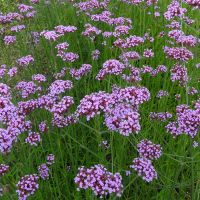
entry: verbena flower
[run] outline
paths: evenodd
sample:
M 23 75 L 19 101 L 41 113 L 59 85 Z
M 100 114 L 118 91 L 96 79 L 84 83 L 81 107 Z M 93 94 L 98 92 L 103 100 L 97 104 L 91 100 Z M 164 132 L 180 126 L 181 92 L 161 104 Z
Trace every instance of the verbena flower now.
M 145 182 L 150 182 L 154 180 L 155 179 L 157 179 L 157 173 L 155 169 L 152 164 L 151 160 L 150 160 L 146 158 L 142 157 L 140 158 L 136 158 L 132 161 L 132 165 L 130 165 L 130 168 L 132 168 L 137 172 L 138 176 L 141 176 L 143 180 L 147 181 Z
M 18 195 L 18 199 L 21 200 L 25 200 L 31 195 L 32 195 L 38 190 L 39 186 L 38 182 L 39 176 L 35 174 L 30 174 L 32 175 L 25 175 L 24 177 L 20 178 L 20 179 L 16 186 L 17 188 L 18 189 L 16 191 Z
M 114 173 L 109 172 L 104 166 L 99 164 L 94 166 L 90 168 L 81 167 L 78 169 L 78 173 L 74 180 L 78 188 L 78 190 L 82 189 L 86 190 L 87 189 L 91 189 L 94 193 L 96 195 L 100 197 L 101 198 L 110 194 L 114 194 L 119 197 L 121 196 L 123 187 L 122 182 L 122 178 L 120 174 L 118 173 L 112 174 Z

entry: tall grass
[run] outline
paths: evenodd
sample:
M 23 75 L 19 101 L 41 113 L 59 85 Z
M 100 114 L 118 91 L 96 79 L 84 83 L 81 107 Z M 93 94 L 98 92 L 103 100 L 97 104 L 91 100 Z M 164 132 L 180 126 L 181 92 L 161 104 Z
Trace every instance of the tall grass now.
M 121 199 L 130 200 L 156 199 L 163 200 L 199 199 L 200 183 L 200 155 L 199 148 L 192 148 L 191 140 L 188 136 L 182 135 L 175 140 L 170 134 L 166 133 L 165 126 L 167 124 L 149 120 L 149 112 L 155 111 L 160 112 L 168 111 L 175 114 L 176 105 L 186 103 L 186 95 L 184 90 L 176 84 L 170 81 L 170 72 L 152 78 L 148 75 L 144 76 L 141 84 L 149 89 L 151 93 L 151 100 L 140 107 L 142 131 L 138 134 L 125 137 L 113 132 L 109 132 L 103 123 L 103 116 L 98 116 L 88 122 L 83 118 L 76 124 L 60 129 L 50 126 L 51 113 L 41 110 L 35 111 L 29 116 L 35 129 L 43 119 L 47 119 L 50 127 L 48 134 L 43 134 L 41 144 L 36 148 L 24 143 L 25 133 L 21 136 L 9 155 L 0 155 L 0 163 L 10 164 L 11 170 L 1 179 L 4 192 L 3 200 L 12 200 L 17 199 L 16 189 L 15 185 L 22 175 L 36 173 L 38 165 L 44 162 L 48 153 L 55 154 L 56 161 L 50 171 L 50 179 L 46 181 L 40 181 L 40 189 L 28 199 L 41 200 L 63 200 L 82 199 L 91 200 L 96 198 L 91 191 L 76 191 L 74 180 L 78 167 L 83 165 L 89 167 L 99 162 L 112 172 L 120 172 L 123 176 L 124 192 Z M 69 3 L 61 4 L 53 0 L 48 6 L 43 1 L 36 6 L 37 14 L 35 18 L 24 22 L 26 30 L 17 34 L 17 43 L 13 46 L 5 46 L 1 38 L 0 43 L 0 64 L 6 63 L 9 67 L 14 65 L 16 58 L 30 54 L 35 58 L 35 63 L 8 83 L 13 86 L 20 80 L 30 80 L 32 75 L 36 73 L 44 73 L 47 78 L 47 85 L 52 82 L 52 74 L 61 70 L 66 64 L 56 56 L 55 43 L 41 39 L 38 45 L 32 45 L 29 35 L 31 31 L 51 30 L 58 25 L 73 25 L 78 27 L 78 31 L 65 36 L 58 40 L 70 42 L 70 51 L 79 53 L 80 57 L 79 61 L 72 65 L 77 68 L 83 63 L 92 63 L 92 73 L 78 81 L 74 81 L 74 88 L 67 95 L 73 96 L 76 107 L 85 95 L 102 90 L 110 92 L 113 84 L 124 87 L 129 85 L 120 78 L 111 75 L 101 82 L 97 81 L 95 77 L 105 61 L 111 58 L 116 59 L 120 52 L 116 49 L 111 49 L 112 39 L 107 40 L 107 46 L 100 45 L 104 40 L 100 38 L 93 42 L 80 35 L 84 25 L 89 19 L 84 15 L 77 16 L 75 8 Z M 130 34 L 142 35 L 149 30 L 150 34 L 155 37 L 155 41 L 149 46 L 155 53 L 155 58 L 147 60 L 141 60 L 133 64 L 137 67 L 144 65 L 150 65 L 155 68 L 159 65 L 164 64 L 170 69 L 174 62 L 165 57 L 162 48 L 167 42 L 167 37 L 159 38 L 158 34 L 165 29 L 166 22 L 163 17 L 155 18 L 147 12 L 154 12 L 153 7 L 145 9 L 141 7 L 132 6 L 113 0 L 110 4 L 110 10 L 118 16 L 130 17 L 133 21 L 133 28 Z M 126 177 L 125 172 L 137 154 L 136 144 L 145 137 L 155 143 L 159 143 L 163 148 L 163 154 L 161 158 L 153 163 L 160 177 L 151 183 L 146 183 L 133 172 L 130 176 Z M 199 70 L 195 68 L 195 63 L 200 62 L 199 55 L 199 45 L 193 51 L 196 57 L 186 65 L 191 79 L 188 84 L 200 89 L 197 80 L 200 74 Z M 186 33 L 198 36 L 200 14 L 198 10 L 190 11 L 191 17 L 197 20 L 191 28 L 184 24 L 183 28 Z M 15 9 L 16 2 L 0 0 L 0 9 L 5 12 Z M 92 61 L 90 55 L 94 49 L 101 49 L 101 58 L 97 61 Z M 161 89 L 166 90 L 170 93 L 169 97 L 158 100 L 155 95 Z M 104 150 L 98 146 L 102 140 L 109 140 L 110 146 L 109 150 Z M 166 9 L 169 1 L 160 0 L 159 5 L 162 14 Z M 183 98 L 178 102 L 173 97 L 179 92 Z M 148 46 L 140 45 L 136 50 L 141 53 Z M 189 96 L 189 104 L 197 98 Z M 100 29 L 105 30 L 109 28 L 101 25 Z M 17 95 L 15 101 L 19 101 Z M 198 135 L 196 141 L 200 141 Z

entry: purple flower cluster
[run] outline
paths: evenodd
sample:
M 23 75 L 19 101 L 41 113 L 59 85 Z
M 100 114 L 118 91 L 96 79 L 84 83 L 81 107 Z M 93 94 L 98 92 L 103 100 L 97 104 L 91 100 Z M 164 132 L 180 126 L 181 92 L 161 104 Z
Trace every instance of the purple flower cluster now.
M 97 196 L 101 198 L 110 194 L 114 194 L 119 197 L 121 196 L 123 187 L 122 182 L 122 178 L 120 174 L 118 173 L 112 174 L 114 173 L 109 172 L 104 166 L 99 164 L 100 165 L 96 165 L 90 168 L 81 167 L 78 169 L 79 171 L 77 175 L 74 180 L 78 188 L 78 190 L 82 189 L 86 190 L 87 189 L 91 189 L 94 193 Z
M 59 38 L 67 33 L 72 32 L 74 32 L 78 29 L 74 26 L 66 26 L 60 25 L 58 26 L 57 26 L 53 29 L 55 30 L 45 30 L 40 33 L 40 35 L 44 37 L 46 40 L 55 41 Z
M 30 55 L 29 55 L 22 57 L 17 60 L 18 65 L 23 67 L 27 67 L 29 64 L 34 62 L 34 58 Z
M 30 11 L 34 10 L 33 9 L 33 7 L 28 5 L 23 4 L 19 4 L 18 7 L 19 11 L 22 13 Z
M 157 112 L 159 113 L 154 112 L 150 112 L 150 115 L 149 116 L 151 120 L 156 120 L 164 122 L 171 118 L 172 118 L 172 114 L 168 112 Z
M 125 65 L 117 60 L 111 59 L 109 60 L 107 60 L 103 65 L 103 67 L 99 72 L 96 77 L 97 80 L 101 80 L 105 78 L 104 77 L 108 74 L 111 74 L 118 75 L 122 73 L 123 69 L 125 69 Z
M 10 167 L 9 166 L 4 164 L 0 164 L 0 177 L 3 176 L 9 171 Z
M 64 80 L 57 80 L 53 82 L 49 87 L 49 91 L 50 95 L 55 96 L 53 95 L 58 95 L 66 91 L 66 90 L 70 90 L 73 86 L 73 83 L 71 81 L 67 80 L 66 81 Z
M 116 26 L 114 31 L 113 34 L 115 37 L 120 37 L 120 36 L 129 34 L 129 30 L 132 28 L 130 26 L 120 25 L 121 26 Z
M 181 105 L 177 106 L 176 111 L 177 119 L 175 122 L 171 122 L 166 126 L 167 132 L 171 133 L 173 136 L 174 137 L 175 137 L 181 134 L 186 134 L 193 138 L 195 137 L 199 129 L 200 121 L 200 111 L 198 106 L 198 102 L 197 100 L 196 107 L 198 109 L 193 110 L 188 107 L 190 106 L 185 105 Z
M 114 89 L 112 93 L 110 94 L 103 92 L 93 93 L 84 97 L 77 108 L 76 113 L 76 117 L 78 118 L 81 116 L 86 116 L 88 121 L 96 115 L 102 112 L 104 113 L 105 120 L 105 124 L 109 130 L 118 132 L 124 136 L 128 136 L 132 133 L 138 133 L 140 130 L 140 123 L 139 125 L 140 116 L 138 112 L 138 106 L 143 103 L 149 100 L 150 96 L 149 92 L 146 88 L 128 87 L 124 89 L 118 88 Z
M 168 9 L 167 10 L 164 14 L 164 16 L 167 20 L 171 20 L 177 17 L 179 18 L 184 16 L 183 15 L 187 12 L 187 9 L 186 8 L 182 8 L 179 2 L 180 1 L 174 0 L 173 0 L 171 4 L 168 5 Z
M 164 52 L 166 55 L 166 56 L 175 60 L 186 62 L 191 59 L 193 59 L 193 55 L 191 51 L 190 51 L 184 47 L 170 47 L 172 48 L 165 46 L 164 48 Z
M 131 67 L 130 70 L 130 74 L 128 75 L 124 74 L 123 73 L 122 78 L 128 82 L 138 82 L 142 80 L 141 75 L 141 69 L 135 68 L 136 67 Z
M 15 21 L 20 21 L 24 18 L 23 15 L 20 14 L 15 12 L 8 12 L 10 13 L 3 15 L 4 14 L 0 14 L 0 24 L 7 24 L 11 23 Z
M 155 76 L 159 73 L 163 73 L 167 72 L 167 67 L 164 65 L 159 65 L 158 67 L 150 72 L 151 76 Z
M 38 83 L 45 82 L 46 82 L 46 77 L 44 75 L 40 74 L 36 74 L 32 75 L 32 80 L 38 82 Z
M 90 64 L 82 64 L 81 68 L 77 69 L 71 68 L 70 71 L 70 75 L 77 80 L 78 80 L 82 77 L 87 74 L 91 71 L 92 67 Z
M 109 0 L 86 0 L 88 1 L 77 3 L 75 3 L 74 6 L 80 10 L 82 12 L 88 12 L 96 10 L 94 9 L 106 8 L 108 3 L 111 1 Z
M 40 141 L 41 141 L 41 137 L 39 133 L 34 132 L 30 132 L 28 136 L 25 140 L 25 142 L 30 144 L 32 146 L 37 146 Z
M 55 41 L 56 40 L 61 36 L 55 32 L 57 31 L 52 31 L 44 30 L 46 31 L 42 31 L 40 34 L 42 37 L 43 35 L 46 40 L 52 40 Z
M 145 139 L 145 140 L 140 141 L 140 142 L 137 146 L 138 152 L 140 157 L 146 158 L 151 160 L 156 159 L 158 159 L 162 154 L 162 149 L 160 145 L 158 144 L 154 144 L 150 141 Z
M 39 0 L 30 0 L 31 3 L 35 4 L 39 3 Z
M 194 7 L 196 7 L 200 9 L 200 1 L 198 0 L 186 0 L 186 3 Z
M 50 179 L 49 178 L 49 169 L 47 165 L 48 164 L 43 163 L 45 164 L 41 164 L 38 168 L 39 176 L 44 180 Z
M 43 133 L 44 133 L 48 132 L 48 128 L 49 129 L 47 125 L 46 121 L 42 121 L 39 125 L 39 131 Z
M 7 46 L 8 45 L 12 44 L 16 42 L 16 36 L 5 36 L 4 38 L 4 42 Z
M 119 132 L 121 135 L 128 136 L 132 133 L 137 133 L 141 130 L 140 123 L 139 124 L 140 117 L 139 113 L 132 108 L 131 105 L 120 103 L 122 104 L 118 104 L 113 108 L 109 110 L 109 111 L 105 113 L 105 124 L 108 128 L 109 130 Z
M 18 195 L 19 198 L 17 199 L 22 200 L 26 200 L 29 196 L 34 194 L 39 187 L 38 180 L 39 180 L 39 176 L 36 174 L 32 174 L 30 175 L 25 175 L 24 177 L 20 178 L 20 179 L 16 186 L 17 186 L 17 190 L 16 191 Z
M 155 169 L 152 164 L 151 160 L 150 160 L 146 158 L 142 157 L 140 158 L 136 158 L 132 161 L 132 165 L 130 165 L 130 168 L 132 168 L 137 172 L 138 176 L 141 176 L 143 180 L 147 181 L 145 182 L 150 182 L 154 180 L 152 179 L 157 179 L 157 173 Z
M 144 43 L 144 39 L 141 37 L 137 36 L 133 35 L 135 36 L 131 36 L 125 39 L 120 39 L 122 38 L 117 39 L 114 43 L 114 46 L 124 49 L 126 49 L 134 47 L 140 45 L 142 43 Z
M 54 164 L 55 162 L 55 156 L 53 154 L 49 154 L 47 157 L 47 164 L 50 165 Z
M 19 32 L 25 29 L 26 28 L 25 25 L 15 25 L 17 26 L 12 26 L 11 29 L 12 32 Z
M 169 93 L 168 92 L 164 90 L 161 90 L 157 93 L 156 97 L 160 99 L 160 98 L 164 97 L 169 96 Z
M 63 61 L 70 62 L 72 63 L 76 61 L 79 57 L 79 55 L 75 53 L 71 52 L 62 52 L 64 51 L 60 52 L 56 55 L 60 57 L 61 57 Z
M 140 59 L 140 55 L 135 51 L 127 51 L 129 52 L 125 52 L 120 55 L 120 59 L 124 61 L 123 62 L 127 63 L 129 60 L 139 60 Z
M 91 55 L 93 60 L 98 60 L 98 59 L 100 55 L 100 51 L 97 49 L 93 51 L 92 51 Z
M 19 91 L 21 91 L 21 94 L 22 98 L 26 98 L 30 96 L 28 95 L 35 94 L 37 92 L 42 90 L 42 88 L 41 87 L 36 85 L 33 81 L 26 82 L 24 81 L 20 81 L 22 82 L 18 82 L 15 88 Z
M 143 53 L 143 56 L 147 58 L 155 57 L 154 56 L 154 52 L 152 52 L 152 49 L 145 49 Z
M 69 45 L 67 42 L 65 42 L 57 44 L 55 48 L 58 49 L 58 52 L 63 53 L 61 52 L 68 49 Z
M 171 70 L 170 69 L 171 73 L 171 78 L 172 82 L 178 81 L 179 83 L 179 84 L 183 85 L 188 82 L 188 77 L 187 68 L 184 67 L 184 66 L 176 64 L 176 66 L 175 64 Z
M 102 30 L 100 30 L 94 26 L 93 26 L 90 24 L 85 24 L 85 30 L 86 31 L 82 32 L 82 36 L 83 35 L 91 39 L 93 39 L 102 32 L 100 31 Z
M 20 73 L 29 65 L 34 62 L 34 58 L 30 55 L 22 57 L 16 60 L 16 66 L 0 65 L 0 78 L 7 83 L 0 83 L 0 153 L 5 154 L 11 151 L 12 147 L 22 133 L 27 134 L 25 141 L 34 148 L 41 142 L 41 135 L 44 139 L 46 135 L 54 126 L 60 128 L 80 122 L 83 116 L 88 121 L 98 115 L 102 114 L 103 126 L 109 130 L 98 132 L 103 133 L 116 132 L 123 136 L 130 136 L 141 131 L 140 119 L 141 117 L 139 109 L 142 104 L 150 100 L 150 92 L 146 87 L 142 87 L 142 78 L 146 76 L 151 79 L 158 75 L 158 80 L 165 80 L 169 67 L 172 82 L 177 81 L 182 87 L 177 89 L 186 90 L 185 92 L 177 91 L 176 97 L 177 101 L 183 96 L 189 97 L 198 93 L 196 88 L 192 86 L 185 63 L 193 58 L 192 47 L 199 45 L 200 41 L 197 35 L 186 35 L 183 30 L 195 22 L 186 15 L 188 4 L 196 8 L 200 8 L 199 0 L 186 0 L 182 2 L 178 0 L 172 0 L 164 14 L 164 18 L 169 22 L 165 27 L 169 32 L 164 29 L 159 31 L 157 36 L 149 28 L 144 34 L 141 28 L 142 35 L 135 36 L 132 19 L 121 16 L 114 16 L 118 13 L 109 11 L 111 5 L 109 5 L 110 0 L 86 0 L 74 4 L 75 9 L 78 9 L 77 14 L 86 15 L 83 22 L 80 18 L 80 22 L 84 27 L 84 32 L 71 25 L 66 26 L 60 25 L 48 30 L 36 30 L 39 32 L 30 32 L 27 38 L 28 45 L 32 44 L 36 47 L 40 47 L 39 42 L 45 39 L 55 45 L 56 56 L 69 64 L 65 67 L 61 67 L 60 63 L 54 68 L 55 72 L 49 71 L 43 67 L 41 72 L 32 75 L 29 81 L 25 73 L 26 81 L 20 80 Z M 122 178 L 119 173 L 112 174 L 104 166 L 99 164 L 88 168 L 81 166 L 74 180 L 79 189 L 91 189 L 97 197 L 106 198 L 112 195 L 121 196 L 123 191 Z M 30 30 L 29 20 L 35 16 L 37 6 L 32 4 L 37 4 L 40 0 L 30 0 L 31 5 L 18 4 L 19 13 L 0 14 L 0 23 L 2 27 L 0 33 L 3 37 L 4 46 L 14 44 L 20 32 L 26 28 L 22 23 L 27 24 L 27 30 L 23 34 Z M 115 75 L 122 79 L 122 85 L 127 85 L 124 89 L 113 84 L 111 92 L 97 91 L 84 96 L 75 98 L 66 94 L 73 86 L 72 78 L 78 80 L 92 71 L 92 65 L 98 65 L 103 62 L 102 68 L 97 72 L 96 79 L 102 82 L 109 75 Z M 175 137 L 181 134 L 188 134 L 192 139 L 198 134 L 200 123 L 200 99 L 195 102 L 193 108 L 189 106 L 190 100 L 186 99 L 188 105 L 179 105 L 176 109 L 176 120 L 169 123 L 165 129 Z M 133 160 L 130 166 L 148 183 L 159 177 L 153 165 L 153 160 L 157 160 L 162 154 L 162 148 L 159 144 L 155 144 L 149 140 L 143 138 L 137 146 L 138 157 Z M 49 168 L 55 161 L 54 154 L 49 154 L 45 162 L 39 165 L 37 174 L 32 174 L 21 177 L 17 185 L 17 192 L 20 200 L 25 200 L 39 188 L 39 179 L 46 180 L 50 178 Z M 154 19 L 161 17 L 160 7 L 156 5 L 159 0 L 119 0 L 131 5 L 136 5 Z M 170 46 L 164 46 L 164 52 L 167 58 L 172 58 L 175 62 L 172 67 L 154 63 L 154 49 L 157 56 L 157 44 L 164 45 L 166 41 Z M 91 39 L 93 44 L 89 50 L 86 46 L 84 52 L 72 52 L 75 46 L 70 44 L 70 38 L 66 34 L 76 32 L 83 39 L 79 45 L 91 43 L 87 38 Z M 165 122 L 172 118 L 172 113 L 167 112 L 150 112 L 149 119 Z M 31 120 L 35 110 L 47 111 L 51 118 L 41 119 L 40 123 L 35 125 Z M 0 164 L 0 176 L 4 175 L 9 169 L 8 165 Z M 158 89 L 157 99 L 170 95 L 167 91 Z M 106 140 L 102 141 L 99 146 L 106 150 L 110 147 L 110 142 Z M 91 64 L 78 63 L 80 67 L 74 66 L 76 61 L 91 61 Z M 100 55 L 106 54 L 106 60 L 99 59 Z M 193 146 L 197 147 L 198 143 L 194 140 Z M 129 176 L 131 172 L 127 170 L 125 175 Z M 49 77 L 54 72 L 53 81 Z M 70 171 L 71 163 L 66 168 Z M 74 104 L 80 100 L 76 108 Z M 12 79 L 18 72 L 19 76 Z M 152 4 L 152 9 L 146 8 Z M 86 53 L 89 57 L 85 56 L 81 53 Z M 76 86 L 77 81 L 73 80 Z M 178 45 L 173 48 L 173 44 Z
M 9 69 L 7 73 L 10 78 L 14 77 L 17 73 L 18 71 L 17 67 L 13 67 Z

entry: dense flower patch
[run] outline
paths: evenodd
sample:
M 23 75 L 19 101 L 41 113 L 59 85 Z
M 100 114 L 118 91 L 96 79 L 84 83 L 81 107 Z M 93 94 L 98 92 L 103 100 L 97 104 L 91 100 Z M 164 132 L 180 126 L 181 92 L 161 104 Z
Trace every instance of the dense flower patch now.
M 99 133 L 97 150 L 105 152 L 105 163 L 100 159 L 92 165 L 83 155 L 83 161 L 77 161 L 79 171 L 70 171 L 73 164 L 67 165 L 67 171 L 73 172 L 73 183 L 78 191 L 86 190 L 91 191 L 99 198 L 122 197 L 124 192 L 129 185 L 127 177 L 137 176 L 145 182 L 159 181 L 159 158 L 165 153 L 165 146 L 156 143 L 156 138 L 152 136 L 152 128 L 157 122 L 164 128 L 166 135 L 172 140 L 182 135 L 189 136 L 192 142 L 189 146 L 198 147 L 198 133 L 200 125 L 200 99 L 198 95 L 198 80 L 193 80 L 192 67 L 198 70 L 199 64 L 197 52 L 199 48 L 200 38 L 196 32 L 192 34 L 183 27 L 192 27 L 196 20 L 191 18 L 189 13 L 200 9 L 200 0 L 188 0 L 184 1 L 172 0 L 166 7 L 164 12 L 160 8 L 159 0 L 120 0 L 117 4 L 141 10 L 156 19 L 162 17 L 164 25 L 161 32 L 152 33 L 148 30 L 140 34 L 134 27 L 136 22 L 122 14 L 118 14 L 110 8 L 112 2 L 108 0 L 69 1 L 66 5 L 75 11 L 72 17 L 80 19 L 80 23 L 59 24 L 60 22 L 50 28 L 44 27 L 39 30 L 31 30 L 29 26 L 37 19 L 40 6 L 51 7 L 51 1 L 30 0 L 29 4 L 16 4 L 16 12 L 0 13 L 0 23 L 3 49 L 18 49 L 21 41 L 19 36 L 27 34 L 28 41 L 33 47 L 30 51 L 22 50 L 21 55 L 8 63 L 6 58 L 0 60 L 0 121 L 0 152 L 4 158 L 15 151 L 17 145 L 25 145 L 31 149 L 37 148 L 46 144 L 48 134 L 57 130 L 83 125 Z M 24 176 L 23 167 L 15 189 L 19 200 L 25 200 L 39 190 L 41 181 L 51 181 L 51 166 L 57 162 L 53 151 L 51 155 L 47 153 L 46 162 L 36 165 L 33 161 L 35 170 Z M 122 142 L 129 141 L 131 145 L 129 152 L 135 152 L 136 157 L 121 167 L 114 163 L 113 144 L 116 140 L 108 141 L 109 136 L 120 138 Z M 1 162 L 0 167 L 0 178 L 12 173 L 13 163 Z M 41 55 L 46 62 L 53 57 L 55 68 L 40 67 L 36 66 Z M 166 107 L 160 110 L 160 102 L 169 100 L 173 94 L 173 107 Z M 102 132 L 90 126 L 96 119 L 100 119 Z M 154 62 L 158 55 L 162 55 L 161 63 Z M 91 84 L 100 86 L 93 91 L 89 90 Z M 38 119 L 32 119 L 37 112 L 41 114 Z M 57 1 L 58 6 L 66 6 L 64 2 Z M 167 79 L 171 85 L 166 89 L 165 84 Z M 80 133 L 79 140 L 75 142 L 80 145 L 82 137 Z M 142 109 L 150 105 L 150 112 Z M 49 58 L 44 57 L 49 50 L 50 52 Z M 162 136 L 165 143 L 170 139 Z M 171 88 L 176 87 L 176 93 L 172 92 Z M 88 150 L 87 143 L 81 146 Z M 0 193 L 5 194 L 0 184 Z M 153 85 L 153 80 L 157 80 L 157 86 Z M 143 138 L 147 131 L 149 136 L 147 138 Z M 30 71 L 31 76 L 26 75 L 26 71 Z M 96 157 L 100 158 L 95 152 L 91 151 Z M 109 151 L 111 159 L 106 156 Z M 59 141 L 59 149 L 63 142 Z M 103 141 L 104 133 L 107 137 Z M 126 176 L 122 176 L 125 170 Z M 83 87 L 87 87 L 84 92 Z M 84 166 L 80 163 L 84 161 Z

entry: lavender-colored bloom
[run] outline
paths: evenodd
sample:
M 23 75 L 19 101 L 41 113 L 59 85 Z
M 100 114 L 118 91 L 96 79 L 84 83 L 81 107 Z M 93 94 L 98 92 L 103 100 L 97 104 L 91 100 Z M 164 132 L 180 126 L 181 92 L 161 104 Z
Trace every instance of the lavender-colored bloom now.
M 181 105 L 177 106 L 176 110 L 177 116 L 177 120 L 173 122 L 171 122 L 166 126 L 167 132 L 171 133 L 173 136 L 174 137 L 175 137 L 181 134 L 186 134 L 193 138 L 195 137 L 198 131 L 200 122 L 200 118 L 198 104 L 197 102 L 195 106 L 198 109 L 193 110 L 188 107 L 190 106 L 185 105 Z
M 47 164 L 50 165 L 54 164 L 55 162 L 55 156 L 53 154 L 49 154 L 47 157 Z
M 67 80 L 66 81 L 64 80 L 57 80 L 55 81 L 51 84 L 49 88 L 50 94 L 51 95 L 58 95 L 66 91 L 66 90 L 70 90 L 73 86 L 73 83 L 71 81 Z
M 136 60 L 140 59 L 140 55 L 135 51 L 127 51 L 129 52 L 125 52 L 120 55 L 120 60 L 121 58 L 124 62 L 128 62 L 130 60 Z
M 55 48 L 59 50 L 57 51 L 60 51 L 67 50 L 69 46 L 70 45 L 66 42 L 61 43 L 57 44 Z
M 90 24 L 85 24 L 85 30 L 86 31 L 82 32 L 82 36 L 83 35 L 89 38 L 94 39 L 95 37 L 96 36 L 100 34 L 101 32 L 101 30 L 100 30 L 94 26 L 93 26 Z
M 34 58 L 30 55 L 28 55 L 23 57 L 22 57 L 17 60 L 17 62 L 20 66 L 25 67 L 27 67 L 30 63 L 34 62 Z
M 82 64 L 81 68 L 77 69 L 72 68 L 71 70 L 70 68 L 70 75 L 77 80 L 78 80 L 82 77 L 87 74 L 91 71 L 92 67 L 90 64 Z
M 136 133 L 137 134 L 140 130 L 141 128 L 139 123 L 140 117 L 139 113 L 134 110 L 131 106 L 124 104 L 117 104 L 114 108 L 110 109 L 110 111 L 105 113 L 105 124 L 108 128 L 109 130 L 118 132 L 124 136 L 128 136 L 132 133 Z
M 195 148 L 197 148 L 199 145 L 197 141 L 194 141 L 192 146 Z
M 81 167 L 78 169 L 79 171 L 77 175 L 74 180 L 77 186 L 78 186 L 78 190 L 82 189 L 86 190 L 87 189 L 91 189 L 94 193 L 96 195 L 100 197 L 101 198 L 103 198 L 103 196 L 106 196 L 113 193 L 114 194 L 119 197 L 121 196 L 123 187 L 122 182 L 122 178 L 120 174 L 118 173 L 112 174 L 114 173 L 109 172 L 104 166 L 99 164 L 87 169 L 88 168 L 82 167 Z
M 57 56 L 61 57 L 63 61 L 67 62 L 71 62 L 72 63 L 76 61 L 79 57 L 79 55 L 75 53 L 71 52 L 67 52 L 59 51 L 57 55 Z
M 188 94 L 190 95 L 194 95 L 198 93 L 198 90 L 194 87 L 189 87 Z
M 120 38 L 115 41 L 114 44 L 114 45 L 123 49 L 131 48 L 139 45 L 142 43 L 144 43 L 144 39 L 138 36 L 131 36 L 125 39 L 120 39 Z
M 127 170 L 125 172 L 126 176 L 130 176 L 131 175 L 131 171 Z
M 143 180 L 147 181 L 145 182 L 150 182 L 154 180 L 155 179 L 157 179 L 157 173 L 155 169 L 152 164 L 151 160 L 141 157 L 143 158 L 135 158 L 132 163 L 132 165 L 130 165 L 130 168 L 132 168 L 137 172 L 138 176 L 141 176 Z
M 32 79 L 33 81 L 37 81 L 38 83 L 45 82 L 46 82 L 46 77 L 42 74 L 34 74 L 33 76 L 32 74 Z
M 7 46 L 8 45 L 12 44 L 16 42 L 16 36 L 5 36 L 4 38 L 4 42 Z
M 149 116 L 151 120 L 158 120 L 164 122 L 169 119 L 172 118 L 172 114 L 168 112 L 156 112 L 158 113 L 154 112 L 150 112 L 150 115 Z
M 197 63 L 196 66 L 196 68 L 200 68 L 200 63 Z
M 5 175 L 9 170 L 10 167 L 9 166 L 4 164 L 0 164 L 0 177 Z
M 40 33 L 38 32 L 31 32 L 31 34 L 33 41 L 34 44 L 38 44 L 40 40 Z
M 186 62 L 191 59 L 193 59 L 193 55 L 192 52 L 191 52 L 187 49 L 184 47 L 172 47 L 172 48 L 165 46 L 164 48 L 164 52 L 166 55 L 166 56 L 175 60 Z
M 11 79 L 13 77 L 17 74 L 18 70 L 17 67 L 13 67 L 9 69 L 7 73 Z
M 74 101 L 72 97 L 68 96 L 64 96 L 61 100 L 53 105 L 51 109 L 51 112 L 55 114 L 55 113 L 60 115 L 66 113 L 68 111 L 69 107 L 73 105 L 74 103 Z
M 186 0 L 186 3 L 192 6 L 200 9 L 200 1 L 198 0 Z
M 113 34 L 115 37 L 119 37 L 123 35 L 127 35 L 128 34 L 130 29 L 131 29 L 131 27 L 123 25 L 122 25 L 115 27 L 115 30 L 114 30 Z
M 0 152 L 2 153 L 6 153 L 10 152 L 13 144 L 16 139 L 16 137 L 15 134 L 14 136 L 12 132 L 8 132 L 8 130 L 4 129 L 0 129 Z
M 55 32 L 61 35 L 64 35 L 66 33 L 75 32 L 77 29 L 77 27 L 73 26 L 66 26 L 61 25 L 57 26 L 54 28 Z
M 143 55 L 144 57 L 149 58 L 154 57 L 154 52 L 152 52 L 152 49 L 145 49 Z
M 118 75 L 122 73 L 123 69 L 125 69 L 125 65 L 117 60 L 111 59 L 109 60 L 108 60 L 103 64 L 103 68 L 100 70 L 96 77 L 97 80 L 102 80 L 107 74 L 111 74 Z
M 143 157 L 151 160 L 156 159 L 158 159 L 162 154 L 162 149 L 160 145 L 158 144 L 154 144 L 150 141 L 145 139 L 141 141 L 140 142 L 137 146 L 138 152 L 140 157 Z
M 31 132 L 31 134 L 30 132 L 28 136 L 25 140 L 25 142 L 30 144 L 32 146 L 37 146 L 38 144 L 41 140 L 40 134 L 35 132 Z
M 179 84 L 183 85 L 183 84 L 187 83 L 188 79 L 187 68 L 186 68 L 183 66 L 176 64 L 176 66 L 175 64 L 171 70 L 171 78 L 172 82 L 178 81 L 179 83 Z
M 19 11 L 22 13 L 23 13 L 33 10 L 33 7 L 28 5 L 23 4 L 19 4 L 18 7 Z
M 49 178 L 49 170 L 48 166 L 44 163 L 45 164 L 41 164 L 38 168 L 38 170 L 40 177 L 44 180 L 50 179 Z
M 169 96 L 169 93 L 168 92 L 164 90 L 161 90 L 157 93 L 156 97 L 160 99 L 160 98 L 164 97 Z
M 11 31 L 14 32 L 20 32 L 20 31 L 25 29 L 25 25 L 18 25 L 11 27 Z
M 43 121 L 39 124 L 39 128 L 40 132 L 44 133 L 48 132 L 49 127 L 48 129 L 46 122 L 47 121 Z
M 47 31 L 49 30 L 45 31 L 47 30 L 43 31 L 40 33 L 40 36 L 44 36 L 45 38 L 45 39 L 49 40 L 53 40 L 54 41 L 58 39 L 61 35 L 57 34 L 56 31 Z
M 176 17 L 181 18 L 187 11 L 187 9 L 186 8 L 182 8 L 180 4 L 177 0 L 173 0 L 171 4 L 169 5 L 168 6 L 167 10 L 164 14 L 164 16 L 168 21 L 174 19 Z
M 35 16 L 36 12 L 37 11 L 30 11 L 32 12 L 27 12 L 25 15 L 26 18 L 33 18 Z
M 39 91 L 39 93 L 42 89 L 41 87 L 36 85 L 33 81 L 26 82 L 24 81 L 20 81 L 22 82 L 18 82 L 15 88 L 19 91 L 20 91 L 22 98 L 27 98 L 30 96 L 28 95 L 34 94 Z
M 133 67 L 131 67 L 131 70 L 130 75 L 123 74 L 122 77 L 122 78 L 128 82 L 138 82 L 142 80 L 141 75 L 141 70 L 137 68 Z
M 5 75 L 7 70 L 7 66 L 4 64 L 2 65 L 0 65 L 0 78 L 3 78 Z
M 16 186 L 17 188 L 16 193 L 17 191 L 18 197 L 18 199 L 21 200 L 26 200 L 29 196 L 34 194 L 39 187 L 38 181 L 39 177 L 38 175 L 34 174 L 30 175 L 25 175 L 24 177 L 20 178 L 20 179 Z
M 39 0 L 30 0 L 31 3 L 35 4 L 39 3 Z
M 93 51 L 92 51 L 91 55 L 93 60 L 98 60 L 98 59 L 100 55 L 100 51 L 97 49 Z

